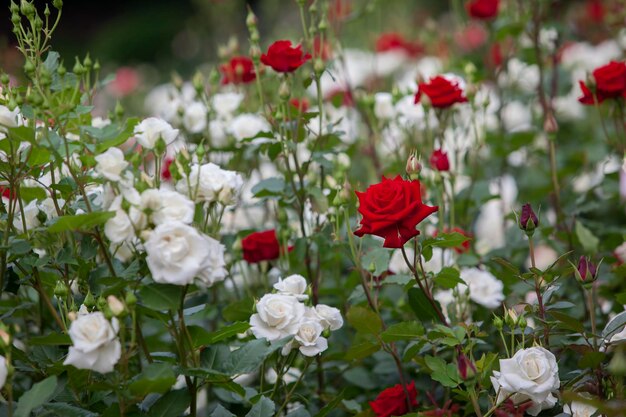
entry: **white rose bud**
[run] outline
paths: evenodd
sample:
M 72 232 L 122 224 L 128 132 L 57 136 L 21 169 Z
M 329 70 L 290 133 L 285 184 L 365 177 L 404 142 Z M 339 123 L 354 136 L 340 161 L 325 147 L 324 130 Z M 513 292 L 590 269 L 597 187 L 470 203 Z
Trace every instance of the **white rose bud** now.
M 107 300 L 108 306 L 111 311 L 112 314 L 117 317 L 122 315 L 125 311 L 125 307 L 123 303 L 115 296 L 110 294 L 107 298 Z
M 123 152 L 118 148 L 112 147 L 105 152 L 95 157 L 96 163 L 97 163 L 95 169 L 98 174 L 107 179 L 113 181 L 119 181 L 121 178 L 120 173 L 128 166 L 128 162 L 124 158 Z

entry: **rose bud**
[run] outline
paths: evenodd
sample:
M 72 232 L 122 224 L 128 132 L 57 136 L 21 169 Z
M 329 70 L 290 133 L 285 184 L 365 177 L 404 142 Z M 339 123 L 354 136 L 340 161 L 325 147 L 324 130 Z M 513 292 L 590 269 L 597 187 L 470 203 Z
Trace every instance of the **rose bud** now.
M 527 203 L 523 205 L 521 215 L 519 221 L 519 225 L 520 229 L 526 231 L 527 235 L 531 236 L 534 232 L 535 228 L 539 225 L 539 221 L 530 204 L 531 203 Z
M 591 283 L 595 281 L 597 277 L 597 266 L 593 263 L 585 256 L 581 256 L 579 259 L 578 264 L 575 270 L 575 274 L 577 278 L 580 282 L 584 284 Z
M 421 164 L 420 164 L 418 159 L 415 154 L 411 154 L 413 155 L 410 155 L 407 161 L 406 168 L 406 173 L 410 176 L 414 174 L 419 174 L 421 171 Z
M 115 296 L 110 294 L 107 298 L 107 300 L 108 306 L 111 311 L 112 314 L 117 317 L 122 315 L 125 311 L 125 307 L 123 303 Z
M 476 368 L 472 361 L 463 353 L 460 353 L 458 357 L 457 364 L 458 370 L 460 375 L 463 380 L 466 380 L 473 377 L 476 373 Z
M 442 151 L 441 149 L 437 149 L 439 150 L 434 150 L 430 158 L 430 164 L 432 168 L 438 171 L 442 172 L 450 170 L 450 165 L 447 153 Z

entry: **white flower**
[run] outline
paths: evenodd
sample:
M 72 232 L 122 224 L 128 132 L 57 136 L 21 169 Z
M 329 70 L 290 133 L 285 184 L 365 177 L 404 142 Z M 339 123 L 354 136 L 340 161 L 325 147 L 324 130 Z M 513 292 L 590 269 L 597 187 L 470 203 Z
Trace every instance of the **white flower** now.
M 24 220 L 22 220 L 22 213 L 18 211 L 13 220 L 13 224 L 16 229 L 21 233 L 25 232 L 24 223 L 26 230 L 31 230 L 36 227 L 40 226 L 41 223 L 38 217 L 39 213 L 39 208 L 36 200 L 32 200 L 23 208 L 24 214 Z
M 128 166 L 128 162 L 124 159 L 124 153 L 119 148 L 111 147 L 105 152 L 95 157 L 96 165 L 95 169 L 97 173 L 109 180 L 113 181 L 117 181 L 121 180 L 120 173 Z
M 243 185 L 243 179 L 237 172 L 222 169 L 218 165 L 211 163 L 201 165 L 195 164 L 192 167 L 188 178 L 183 178 L 175 185 L 178 191 L 188 196 L 194 201 L 219 202 L 224 205 L 230 205 L 235 203 L 238 196 Z
M 96 371 L 102 373 L 112 372 L 115 365 L 121 357 L 121 345 L 117 337 L 119 326 L 117 319 L 114 318 L 110 323 L 101 312 L 95 312 L 86 314 L 79 314 L 77 318 L 72 323 L 70 327 L 69 332 L 73 345 L 69 349 L 69 353 L 63 365 L 72 365 L 79 369 L 87 369 Z
M 4 356 L 0 355 L 0 388 L 1 388 L 5 385 L 8 374 L 8 370 L 6 358 Z
M 159 139 L 162 139 L 166 145 L 172 143 L 177 137 L 179 132 L 177 129 L 173 129 L 171 125 L 162 119 L 154 117 L 150 117 L 143 120 L 135 127 L 134 131 L 137 142 L 143 147 L 147 149 L 153 149 Z
M 93 117 L 91 123 L 92 127 L 99 128 L 103 128 L 111 124 L 111 120 L 107 118 L 97 117 Z
M 307 283 L 305 278 L 298 274 L 294 274 L 289 276 L 284 279 L 279 278 L 279 282 L 275 283 L 273 287 L 277 290 L 282 294 L 295 296 L 299 300 L 304 300 L 308 299 L 308 295 L 304 294 L 307 288 Z
M 167 223 L 173 221 L 179 221 L 186 224 L 190 224 L 193 220 L 195 208 L 194 203 L 181 193 L 171 190 L 162 188 L 160 189 L 149 189 L 144 191 L 141 195 L 141 201 L 140 206 L 141 210 L 150 212 L 150 220 L 156 225 Z
M 461 279 L 468 285 L 471 300 L 490 309 L 498 308 L 504 299 L 503 288 L 503 283 L 489 272 L 475 268 L 469 268 L 461 270 L 460 275 Z
M 113 243 L 121 243 L 125 241 L 129 241 L 135 237 L 135 229 L 129 216 L 123 209 L 117 209 L 115 216 L 111 218 L 105 223 L 104 230 L 105 236 Z
M 575 401 L 570 404 L 565 404 L 563 407 L 563 411 L 573 417 L 591 417 L 597 410 L 597 408 L 591 405 L 580 402 Z
M 194 228 L 178 221 L 158 225 L 151 233 L 145 243 L 145 248 L 147 255 L 146 260 L 154 281 L 160 283 L 166 283 L 178 285 L 186 285 L 192 283 L 195 277 L 199 277 L 208 272 L 211 276 L 215 272 L 222 274 L 222 271 L 214 271 L 216 264 L 214 257 L 216 241 L 209 237 L 201 234 Z
M 624 242 L 614 249 L 614 254 L 618 261 L 622 263 L 626 263 L 626 241 Z
M 511 395 L 511 400 L 517 404 L 531 399 L 534 405 L 527 410 L 528 414 L 535 416 L 543 409 L 552 408 L 558 400 L 551 394 L 561 386 L 558 374 L 558 367 L 555 356 L 549 351 L 541 347 L 533 347 L 517 351 L 511 359 L 500 359 L 500 371 L 495 371 L 491 379 L 494 388 L 499 394 L 497 401 L 499 402 Z
M 295 382 L 301 377 L 302 373 L 299 368 L 293 367 L 289 367 L 282 377 L 282 381 L 286 384 L 290 384 Z M 278 377 L 277 373 L 274 368 L 269 368 L 265 374 L 265 380 L 270 384 L 275 384 Z
M 229 129 L 230 133 L 239 141 L 257 136 L 259 133 L 269 131 L 271 130 L 269 123 L 261 116 L 253 114 L 241 114 L 234 119 L 230 124 Z
M 538 244 L 534 249 L 535 264 L 536 268 L 541 270 L 545 270 L 549 267 L 558 259 L 559 255 L 556 251 L 549 246 L 544 244 Z M 529 268 L 533 265 L 529 255 L 525 263 L 526 267 Z
M 395 115 L 395 111 L 393 101 L 393 96 L 389 93 L 383 92 L 379 92 L 381 93 L 376 93 L 374 97 L 375 101 L 374 108 L 374 112 L 377 118 L 384 120 L 392 119 Z
M 320 321 L 321 324 L 326 330 L 327 328 L 332 331 L 337 330 L 343 326 L 343 319 L 340 310 L 334 307 L 329 306 L 324 304 L 317 304 L 315 307 L 315 312 Z
M 231 92 L 226 93 L 222 93 L 213 95 L 211 103 L 213 109 L 218 116 L 218 117 L 226 119 L 230 118 L 234 112 L 240 105 L 244 97 L 243 94 Z
M 198 102 L 194 102 L 185 108 L 183 119 L 183 125 L 189 132 L 194 133 L 198 133 L 202 131 L 206 128 L 207 124 L 207 110 L 206 106 L 202 103 Z
M 110 251 L 114 257 L 122 262 L 127 262 L 133 257 L 134 253 L 134 246 L 136 246 L 135 242 L 124 241 L 117 244 L 113 243 L 110 247 Z
M 223 121 L 217 120 L 211 120 L 209 123 L 209 131 L 210 135 L 211 145 L 215 147 L 222 147 L 227 144 L 227 140 L 226 127 Z
M 527 131 L 532 129 L 532 115 L 529 106 L 517 101 L 513 101 L 503 106 L 501 112 L 501 116 L 505 129 L 509 132 L 518 132 Z
M 225 267 L 225 262 L 224 257 L 225 247 L 218 241 L 210 237 L 205 236 L 207 246 L 203 266 L 198 276 L 198 285 L 206 288 L 211 287 L 214 283 L 223 281 L 226 277 L 228 273 Z
M 296 343 L 299 344 L 299 349 L 302 354 L 309 357 L 315 356 L 325 351 L 328 347 L 327 339 L 322 336 L 321 335 L 324 329 L 318 321 L 312 320 L 306 320 L 301 323 L 293 340 L 282 349 L 282 355 L 287 356 Z
M 9 127 L 17 127 L 20 123 L 20 109 L 16 107 L 12 112 L 9 108 L 3 105 L 0 105 L 0 131 L 6 131 L 2 128 Z
M 298 331 L 300 322 L 304 315 L 305 311 L 305 306 L 294 296 L 279 294 L 266 294 L 260 299 L 256 305 L 256 309 L 257 313 L 252 315 L 250 319 L 251 330 L 256 338 L 265 338 L 269 341 L 274 341 L 294 334 Z

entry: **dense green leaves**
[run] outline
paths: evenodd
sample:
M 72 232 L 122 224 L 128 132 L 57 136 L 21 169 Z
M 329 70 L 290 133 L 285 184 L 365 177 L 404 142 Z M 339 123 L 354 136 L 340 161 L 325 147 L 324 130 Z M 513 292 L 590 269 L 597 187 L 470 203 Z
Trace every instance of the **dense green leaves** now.
M 41 381 L 36 383 L 26 392 L 19 398 L 14 416 L 17 417 L 29 417 L 33 410 L 50 400 L 57 387 L 57 377 L 53 375 Z
M 115 212 L 94 212 L 91 213 L 67 216 L 61 216 L 53 220 L 51 224 L 48 228 L 48 232 L 53 233 L 59 233 L 69 231 L 86 231 L 104 223 L 109 219 L 115 216 Z
M 350 309 L 347 314 L 347 318 L 351 325 L 359 332 L 366 334 L 378 334 L 382 328 L 382 323 L 380 317 L 375 312 L 363 307 L 355 306 Z
M 142 373 L 133 378 L 129 386 L 130 391 L 135 395 L 143 396 L 152 393 L 164 393 L 175 383 L 176 377 L 172 368 L 171 365 L 164 363 L 153 363 L 147 366 L 146 366 Z

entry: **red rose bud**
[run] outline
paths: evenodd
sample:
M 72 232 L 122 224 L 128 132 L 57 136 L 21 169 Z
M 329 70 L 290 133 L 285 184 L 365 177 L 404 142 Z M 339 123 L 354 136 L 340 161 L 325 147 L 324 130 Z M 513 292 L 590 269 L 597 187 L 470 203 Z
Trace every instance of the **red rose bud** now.
M 421 194 L 421 185 L 418 180 L 408 181 L 398 175 L 395 179 L 382 178 L 382 182 L 371 186 L 364 192 L 356 192 L 359 202 L 359 212 L 362 216 L 360 228 L 353 233 L 360 237 L 366 234 L 372 234 L 385 239 L 383 246 L 389 248 L 400 248 L 408 241 L 420 233 L 415 227 L 427 217 L 438 210 L 437 206 L 432 207 L 423 204 Z
M 597 274 L 597 268 L 595 264 L 582 255 L 579 259 L 577 267 L 577 277 L 581 282 L 586 283 L 592 282 L 596 280 Z
M 253 82 L 256 78 L 256 74 L 254 71 L 253 61 L 249 57 L 243 56 L 237 56 L 232 58 L 229 62 L 220 66 L 219 69 L 222 76 L 221 84 L 243 84 Z
M 535 228 L 539 225 L 539 221 L 530 204 L 531 203 L 527 203 L 523 205 L 521 215 L 519 221 L 519 225 L 520 229 L 525 230 L 527 234 L 532 235 L 534 232 Z
M 407 397 L 405 391 L 405 387 L 410 399 L 410 403 L 413 408 L 418 407 L 417 394 L 414 381 L 404 387 L 399 384 L 384 390 L 377 396 L 375 400 L 369 403 L 376 417 L 381 417 L 402 416 L 410 411 L 407 406 Z
M 279 40 L 270 45 L 266 54 L 261 54 L 261 62 L 266 65 L 269 66 L 277 72 L 286 73 L 293 72 L 301 66 L 307 61 L 311 59 L 311 54 L 303 54 L 301 44 L 293 48 L 291 41 L 285 40 Z
M 499 0 L 473 0 L 466 3 L 467 12 L 472 18 L 484 20 L 488 20 L 493 18 L 497 16 L 499 7 Z
M 253 233 L 242 239 L 243 259 L 250 263 L 258 263 L 262 261 L 267 261 L 277 259 L 281 252 L 280 244 L 277 238 L 276 231 L 272 229 L 266 231 Z M 288 251 L 292 251 L 292 247 L 288 247 Z
M 438 171 L 442 172 L 450 170 L 450 165 L 447 153 L 440 149 L 433 151 L 433 152 L 430 158 L 430 164 L 432 168 Z
M 457 103 L 464 103 L 468 101 L 456 80 L 447 78 L 443 76 L 437 76 L 430 79 L 429 83 L 421 82 L 418 85 L 418 91 L 416 94 L 414 102 L 417 104 L 418 102 L 422 101 L 423 95 L 427 97 L 431 105 L 436 108 L 448 108 Z
M 464 353 L 460 353 L 457 360 L 457 365 L 460 375 L 463 380 L 467 380 L 468 378 L 472 378 L 476 373 L 476 369 L 473 363 Z

